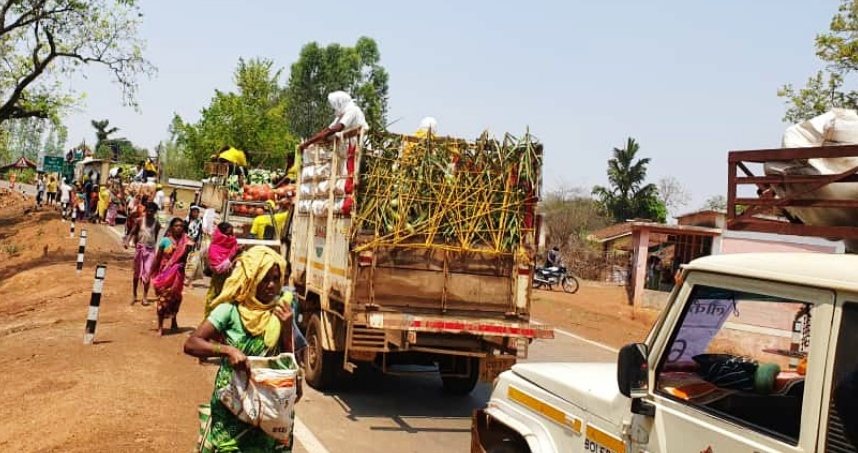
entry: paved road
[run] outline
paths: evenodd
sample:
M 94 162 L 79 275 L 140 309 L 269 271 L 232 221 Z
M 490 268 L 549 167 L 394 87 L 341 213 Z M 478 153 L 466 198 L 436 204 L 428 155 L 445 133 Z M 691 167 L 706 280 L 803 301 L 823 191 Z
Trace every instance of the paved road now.
M 397 452 L 444 453 L 468 451 L 470 439 L 470 417 L 473 410 L 484 407 L 490 395 L 490 386 L 482 383 L 471 395 L 464 397 L 448 396 L 442 392 L 440 379 L 433 375 L 407 376 L 384 376 L 370 371 L 358 373 L 341 390 L 321 393 L 307 386 L 305 396 L 297 409 L 296 437 L 297 441 L 296 452 L 303 453 Z M 617 355 L 614 351 L 566 332 L 556 331 L 554 340 L 537 340 L 531 346 L 528 361 L 613 361 Z M 195 283 L 196 291 L 205 291 L 205 281 Z M 122 235 L 122 226 L 113 228 L 117 235 Z
M 485 406 L 490 394 L 490 387 L 484 383 L 468 397 L 453 397 L 442 394 L 440 380 L 433 376 L 394 377 L 370 374 L 356 378 L 350 387 L 341 391 L 321 393 L 310 389 L 298 409 L 301 420 L 330 453 L 363 452 L 468 452 L 470 437 L 470 417 L 473 410 Z M 559 332 L 554 340 L 535 342 L 531 347 L 529 361 L 614 361 L 616 356 L 614 352 Z

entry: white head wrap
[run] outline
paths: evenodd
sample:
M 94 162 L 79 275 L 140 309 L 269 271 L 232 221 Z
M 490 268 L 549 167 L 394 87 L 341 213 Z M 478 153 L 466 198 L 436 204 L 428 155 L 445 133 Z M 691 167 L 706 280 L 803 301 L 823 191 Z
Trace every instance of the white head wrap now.
M 350 95 L 343 91 L 336 91 L 328 94 L 328 100 L 330 105 L 335 112 L 336 115 L 339 116 L 343 114 L 345 110 L 353 101 Z
M 437 120 L 433 117 L 426 117 L 421 120 L 418 130 L 423 130 L 434 133 L 437 133 Z

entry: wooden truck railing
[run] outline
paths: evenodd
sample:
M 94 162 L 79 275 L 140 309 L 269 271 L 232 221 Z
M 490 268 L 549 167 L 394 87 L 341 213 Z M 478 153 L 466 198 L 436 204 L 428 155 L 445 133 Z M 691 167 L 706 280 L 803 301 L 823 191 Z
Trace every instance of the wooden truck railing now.
M 812 208 L 816 209 L 833 208 L 858 209 L 858 199 L 807 198 L 808 194 L 832 184 L 858 183 L 858 166 L 837 174 L 823 175 L 756 175 L 749 169 L 748 164 L 763 164 L 767 162 L 778 162 L 799 161 L 816 158 L 858 157 L 858 145 L 840 145 L 809 148 L 791 148 L 742 151 L 731 151 L 728 155 L 727 229 L 804 236 L 812 236 L 833 239 L 858 239 L 858 226 L 836 226 L 806 225 L 796 219 L 786 220 L 791 217 L 784 210 L 788 208 Z M 803 184 L 802 190 L 783 197 L 776 197 L 773 186 Z M 739 186 L 752 185 L 757 186 L 756 197 L 738 197 Z

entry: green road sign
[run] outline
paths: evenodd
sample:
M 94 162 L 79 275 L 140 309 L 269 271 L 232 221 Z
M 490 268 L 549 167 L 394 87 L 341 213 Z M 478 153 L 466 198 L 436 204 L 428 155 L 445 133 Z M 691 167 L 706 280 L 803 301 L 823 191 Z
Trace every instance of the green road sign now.
M 47 173 L 60 172 L 63 170 L 63 165 L 64 161 L 63 157 L 49 156 L 44 156 L 43 171 Z

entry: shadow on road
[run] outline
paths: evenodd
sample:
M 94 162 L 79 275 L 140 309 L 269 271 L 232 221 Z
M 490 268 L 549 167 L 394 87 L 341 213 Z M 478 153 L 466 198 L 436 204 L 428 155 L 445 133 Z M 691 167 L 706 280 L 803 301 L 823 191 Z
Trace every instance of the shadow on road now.
M 385 419 L 383 426 L 372 424 L 369 429 L 375 431 L 391 431 L 411 433 L 432 432 L 447 433 L 470 432 L 469 425 L 462 425 L 461 420 L 470 418 L 474 410 L 485 407 L 491 392 L 489 384 L 479 384 L 470 395 L 458 396 L 445 393 L 439 377 L 435 373 L 405 376 L 385 375 L 378 371 L 370 369 L 360 369 L 355 375 L 348 378 L 340 390 L 323 393 L 337 402 L 348 419 L 356 422 L 368 419 Z M 458 420 L 456 428 L 443 420 Z

